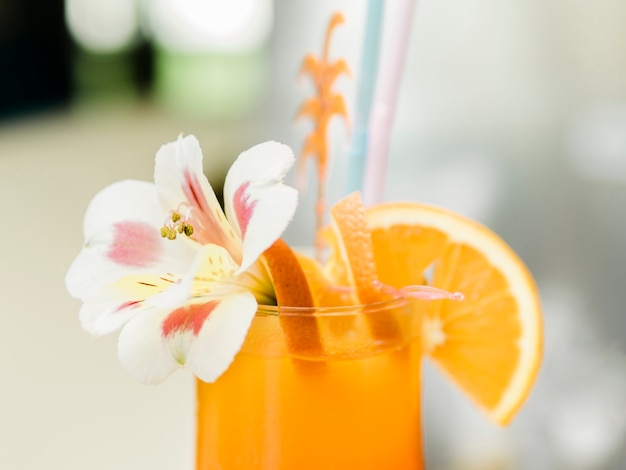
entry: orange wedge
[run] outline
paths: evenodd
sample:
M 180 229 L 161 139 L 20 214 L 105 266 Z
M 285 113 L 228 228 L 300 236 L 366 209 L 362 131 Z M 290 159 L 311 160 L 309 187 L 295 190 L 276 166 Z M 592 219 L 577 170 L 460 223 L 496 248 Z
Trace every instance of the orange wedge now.
M 538 372 L 542 353 L 542 326 L 539 297 L 533 280 L 526 266 L 503 240 L 484 226 L 446 210 L 415 203 L 388 203 L 369 208 L 367 214 L 378 277 L 380 281 L 398 288 L 423 283 L 452 292 L 461 292 L 466 298 L 461 302 L 446 300 L 428 301 L 424 328 L 425 353 L 468 395 L 498 423 L 507 424 L 525 400 Z

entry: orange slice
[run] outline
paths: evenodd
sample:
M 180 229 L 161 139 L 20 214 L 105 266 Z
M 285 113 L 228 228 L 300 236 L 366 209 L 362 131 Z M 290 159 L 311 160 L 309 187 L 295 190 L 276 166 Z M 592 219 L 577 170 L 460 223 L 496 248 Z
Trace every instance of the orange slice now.
M 525 400 L 537 375 L 542 353 L 542 326 L 539 297 L 533 280 L 526 266 L 503 240 L 484 226 L 446 210 L 415 203 L 388 203 L 369 208 L 367 214 L 379 281 L 399 288 L 413 284 L 423 284 L 428 277 L 428 285 L 452 292 L 460 291 L 465 297 L 464 301 L 438 300 L 428 302 L 424 330 L 425 353 L 450 376 L 453 381 L 498 423 L 507 424 Z
M 359 193 L 355 192 L 342 199 L 331 208 L 332 245 L 337 251 L 336 255 L 331 253 L 330 259 L 336 264 L 335 271 L 345 277 L 349 286 L 354 289 L 355 300 L 361 304 L 372 304 L 386 300 L 390 298 L 389 294 L 383 292 L 378 285 L 378 278 L 371 235 L 366 213 Z M 383 341 L 399 338 L 402 333 L 393 312 L 385 315 L 367 315 L 367 321 L 373 338 Z
M 368 304 L 382 301 L 383 299 L 379 289 L 375 288 L 375 283 L 378 279 L 371 236 L 366 213 L 359 193 L 355 192 L 342 199 L 331 208 L 332 226 L 336 241 L 335 246 L 339 254 L 333 258 L 332 254 L 330 259 L 341 260 L 345 270 L 345 276 L 350 286 L 355 287 L 356 299 L 362 304 Z
M 355 303 L 353 289 L 346 284 L 340 285 L 332 281 L 330 276 L 324 270 L 318 261 L 311 257 L 295 251 L 295 254 L 308 281 L 309 287 L 316 307 L 328 307 L 354 305 Z
M 279 239 L 262 254 L 265 261 L 272 279 L 274 287 L 276 299 L 279 306 L 297 307 L 314 307 L 314 302 L 313 297 L 305 274 L 294 252 L 283 239 Z
M 314 300 L 306 276 L 295 254 L 283 239 L 279 239 L 262 254 L 273 283 L 278 307 L 314 307 Z M 296 315 L 290 314 L 280 315 L 280 322 L 283 329 L 288 349 L 293 353 L 306 354 L 319 354 L 322 347 L 316 317 L 302 312 Z

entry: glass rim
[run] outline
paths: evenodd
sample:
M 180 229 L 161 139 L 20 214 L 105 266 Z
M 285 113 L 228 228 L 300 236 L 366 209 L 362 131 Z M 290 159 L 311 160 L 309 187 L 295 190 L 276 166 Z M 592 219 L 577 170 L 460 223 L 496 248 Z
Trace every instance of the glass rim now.
M 370 313 L 378 311 L 383 311 L 406 306 L 412 299 L 402 297 L 398 297 L 387 300 L 366 304 L 359 304 L 338 306 L 304 307 L 279 306 L 265 305 L 259 304 L 257 307 L 256 315 L 267 316 L 339 316 L 352 315 L 364 313 Z

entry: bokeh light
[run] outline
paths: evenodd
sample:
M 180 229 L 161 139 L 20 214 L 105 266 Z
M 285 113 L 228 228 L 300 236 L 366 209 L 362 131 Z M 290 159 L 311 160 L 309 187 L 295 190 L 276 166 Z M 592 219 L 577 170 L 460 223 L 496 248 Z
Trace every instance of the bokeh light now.
M 137 37 L 139 30 L 139 10 L 136 0 L 65 0 L 66 23 L 75 41 L 82 47 L 89 51 L 104 53 L 116 52 L 129 47 Z
M 159 45 L 169 50 L 183 52 L 223 52 L 236 53 L 258 48 L 267 38 L 272 28 L 273 20 L 273 0 L 152 0 L 146 2 L 147 23 L 150 33 Z

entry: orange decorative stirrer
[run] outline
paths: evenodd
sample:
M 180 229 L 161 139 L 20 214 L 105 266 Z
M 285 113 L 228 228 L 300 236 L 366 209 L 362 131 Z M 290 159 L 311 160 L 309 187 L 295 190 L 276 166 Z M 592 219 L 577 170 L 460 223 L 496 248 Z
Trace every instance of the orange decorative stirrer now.
M 326 34 L 322 58 L 318 58 L 311 54 L 305 55 L 299 74 L 305 74 L 310 76 L 315 87 L 316 96 L 308 99 L 302 104 L 295 118 L 310 117 L 314 123 L 314 128 L 305 140 L 300 156 L 297 172 L 297 178 L 302 188 L 306 179 L 305 163 L 307 158 L 315 156 L 317 160 L 318 184 L 318 195 L 316 207 L 317 230 L 321 229 L 324 223 L 323 218 L 326 211 L 325 192 L 328 170 L 329 152 L 326 138 L 329 121 L 335 115 L 340 115 L 347 123 L 348 119 L 344 97 L 340 94 L 333 91 L 332 88 L 337 78 L 343 74 L 349 75 L 350 71 L 343 58 L 330 63 L 329 57 L 330 39 L 334 29 L 345 21 L 343 15 L 336 12 L 331 18 Z

